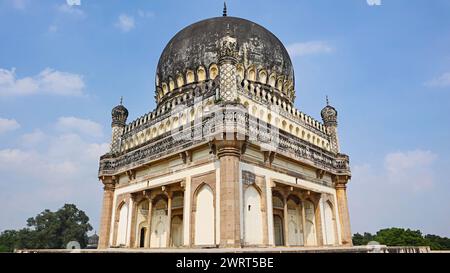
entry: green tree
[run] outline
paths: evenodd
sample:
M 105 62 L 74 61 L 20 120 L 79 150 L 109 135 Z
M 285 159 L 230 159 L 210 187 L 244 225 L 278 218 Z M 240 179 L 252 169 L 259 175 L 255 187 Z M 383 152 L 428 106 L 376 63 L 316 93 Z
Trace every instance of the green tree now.
M 431 235 L 429 234 L 425 236 L 425 239 L 428 243 L 432 250 L 450 250 L 450 238 L 442 237 L 435 235 Z
M 4 230 L 0 235 L 0 252 L 10 252 L 14 250 L 16 242 L 17 235 L 18 231 L 14 230 Z
M 400 228 L 389 228 L 385 229 L 381 229 L 374 235 L 366 232 L 364 235 L 357 233 L 353 235 L 353 245 L 367 245 L 368 242 L 372 241 L 376 241 L 383 245 L 392 246 L 429 246 L 433 250 L 450 250 L 450 238 L 442 237 L 435 235 L 431 235 L 429 234 L 425 236 L 422 235 L 421 231 L 417 230 L 406 229 Z
M 17 231 L 13 230 L 9 230 L 5 231 L 0 234 L 0 251 L 12 251 L 18 248 L 28 248 L 56 249 L 65 248 L 68 242 L 72 241 L 76 241 L 80 243 L 81 247 L 86 247 L 88 240 L 87 232 L 93 229 L 89 222 L 89 218 L 83 211 L 78 209 L 74 204 L 66 204 L 55 212 L 46 209 L 35 217 L 27 220 L 27 227 Z
M 357 246 L 358 245 L 367 245 L 370 241 L 374 241 L 374 235 L 373 235 L 370 233 L 365 232 L 364 235 L 362 235 L 358 233 L 354 234 L 352 239 L 353 243 L 353 245 Z
M 390 246 L 423 246 L 427 245 L 427 241 L 423 238 L 422 233 L 418 230 L 414 230 L 399 228 L 389 228 L 387 229 L 383 229 L 378 231 L 374 239 L 376 241 L 382 244 Z

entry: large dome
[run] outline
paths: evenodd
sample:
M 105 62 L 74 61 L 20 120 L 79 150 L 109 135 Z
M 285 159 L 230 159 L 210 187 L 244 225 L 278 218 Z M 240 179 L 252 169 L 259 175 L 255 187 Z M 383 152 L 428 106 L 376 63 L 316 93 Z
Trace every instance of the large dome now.
M 238 60 L 246 69 L 251 65 L 257 69 L 263 69 L 269 73 L 276 73 L 277 77 L 283 76 L 284 82 L 289 80 L 292 86 L 294 86 L 294 75 L 292 63 L 287 50 L 278 38 L 265 28 L 253 22 L 240 18 L 224 16 L 204 20 L 193 24 L 185 28 L 176 34 L 169 42 L 162 53 L 158 65 L 157 70 L 156 83 L 157 87 L 161 87 L 163 83 L 168 83 L 175 80 L 178 75 L 185 75 L 187 70 L 191 70 L 195 71 L 199 67 L 203 67 L 207 70 L 213 64 L 217 64 L 219 60 L 219 40 L 226 35 L 236 38 L 239 51 Z

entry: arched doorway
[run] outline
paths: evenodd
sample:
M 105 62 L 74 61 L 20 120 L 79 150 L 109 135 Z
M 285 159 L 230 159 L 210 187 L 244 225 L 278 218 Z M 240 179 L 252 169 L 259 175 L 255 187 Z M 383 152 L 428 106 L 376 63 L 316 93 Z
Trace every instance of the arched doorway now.
M 184 201 L 184 197 L 183 192 L 177 192 L 173 194 L 172 205 L 172 210 L 171 214 L 172 216 L 171 220 L 170 245 L 172 247 L 179 247 L 183 245 L 183 215 Z
M 150 247 L 159 248 L 166 247 L 167 235 L 167 231 L 166 227 L 167 223 L 167 201 L 162 198 L 158 198 L 153 207 L 151 223 L 152 228 L 151 236 Z
M 197 194 L 196 201 L 195 226 L 195 245 L 214 245 L 215 243 L 214 233 L 215 228 L 214 205 L 214 197 L 212 189 L 207 185 L 203 185 L 200 189 Z
M 273 222 L 274 240 L 275 246 L 282 246 L 285 244 L 284 239 L 284 228 L 283 230 L 284 224 L 283 225 L 284 219 L 283 217 L 284 213 L 284 203 L 282 197 L 276 192 L 274 192 L 272 198 L 273 218 Z
M 316 240 L 315 221 L 315 209 L 314 205 L 311 201 L 307 200 L 304 202 L 305 210 L 305 227 L 306 245 L 316 245 Z
M 288 245 L 292 246 L 304 245 L 303 238 L 303 232 L 302 219 L 300 201 L 298 198 L 293 197 L 294 199 L 290 198 L 287 203 L 288 213 Z
M 245 190 L 244 195 L 244 225 L 245 227 L 244 232 L 245 244 L 252 245 L 258 245 L 263 243 L 263 227 L 262 223 L 261 202 L 261 198 L 260 194 L 255 187 L 251 186 Z
M 148 229 L 149 231 L 148 224 L 148 219 L 149 201 L 146 199 L 140 202 L 137 207 L 136 222 L 137 222 L 136 235 L 137 240 L 138 244 L 138 247 L 148 247 Z
M 118 246 L 122 245 L 126 245 L 126 239 L 128 224 L 128 205 L 129 204 L 125 203 L 120 207 L 119 214 L 118 226 L 117 235 L 117 242 L 116 242 Z
M 140 234 L 139 239 L 140 237 L 139 243 L 139 247 L 141 248 L 145 247 L 145 242 L 146 232 L 146 228 L 144 227 L 143 226 L 140 230 Z
M 282 218 L 278 215 L 274 215 L 274 220 L 273 218 L 274 224 L 274 236 L 275 246 L 283 246 L 284 244 L 283 224 L 283 222 Z
M 175 247 L 179 247 L 183 245 L 183 222 L 182 218 L 178 215 L 173 217 L 172 216 L 171 225 L 171 233 L 172 241 L 171 246 Z
M 336 244 L 335 233 L 335 220 L 333 216 L 333 208 L 330 202 L 328 200 L 324 205 L 325 230 L 325 234 L 326 244 L 331 245 L 332 245 Z

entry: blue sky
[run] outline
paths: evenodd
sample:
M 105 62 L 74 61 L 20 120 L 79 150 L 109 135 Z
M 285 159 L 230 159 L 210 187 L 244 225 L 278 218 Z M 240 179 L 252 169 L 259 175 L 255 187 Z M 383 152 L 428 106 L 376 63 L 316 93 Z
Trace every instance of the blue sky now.
M 229 0 L 229 15 L 245 18 L 261 24 L 278 36 L 288 49 L 295 66 L 297 107 L 320 120 L 320 111 L 324 105 L 326 94 L 339 112 L 339 128 L 342 151 L 350 155 L 353 176 L 348 186 L 349 205 L 353 232 L 376 231 L 381 228 L 396 226 L 420 229 L 426 233 L 450 236 L 450 188 L 448 170 L 450 166 L 450 114 L 450 0 L 391 0 L 293 1 Z M 212 0 L 178 1 L 147 0 L 125 1 L 81 0 L 81 6 L 68 6 L 65 0 L 0 0 L 0 197 L 2 204 L 0 211 L 0 230 L 23 227 L 28 217 L 34 216 L 45 208 L 57 209 L 67 202 L 75 203 L 89 215 L 94 228 L 98 229 L 102 192 L 101 183 L 97 181 L 98 156 L 107 150 L 110 136 L 110 111 L 123 95 L 132 120 L 154 109 L 154 82 L 155 70 L 161 51 L 172 36 L 184 27 L 199 20 L 221 15 L 223 2 Z

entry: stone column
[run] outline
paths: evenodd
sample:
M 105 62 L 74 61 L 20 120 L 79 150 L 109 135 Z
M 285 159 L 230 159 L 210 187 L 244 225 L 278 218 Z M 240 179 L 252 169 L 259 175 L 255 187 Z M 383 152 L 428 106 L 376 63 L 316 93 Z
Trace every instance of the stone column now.
M 130 228 L 130 240 L 129 244 L 131 248 L 135 248 L 138 247 L 138 241 L 135 239 L 140 236 L 136 236 L 137 230 L 137 224 L 138 208 L 138 204 L 136 203 L 137 199 L 135 194 L 132 194 L 131 197 L 131 201 L 133 202 L 130 202 L 132 207 L 131 210 L 132 214 Z
M 191 178 L 192 177 L 188 176 L 184 184 L 184 186 L 182 182 L 182 187 L 184 192 L 183 217 L 183 245 L 185 246 L 189 246 L 190 242 L 190 222 L 191 206 L 190 195 L 191 189 L 190 184 Z
M 98 245 L 98 249 L 105 249 L 109 247 L 109 242 L 111 226 L 113 207 L 115 184 L 113 177 L 103 177 L 102 182 L 104 185 L 103 203 L 102 208 L 102 212 L 100 224 L 99 240 Z
M 267 191 L 267 211 L 266 209 L 267 217 L 267 223 L 268 237 L 268 245 L 273 246 L 275 246 L 274 233 L 273 214 L 272 193 L 272 188 L 276 185 L 266 177 L 265 180 Z
M 171 245 L 170 241 L 171 237 L 171 226 L 172 202 L 172 195 L 171 191 L 168 195 L 168 211 L 167 216 L 168 214 L 167 221 L 167 232 L 166 243 L 166 247 L 170 247 Z
M 288 215 L 287 199 L 285 196 L 284 201 L 283 215 L 284 221 L 284 225 L 283 223 L 284 229 L 283 227 L 284 231 L 283 233 L 284 237 L 284 244 L 285 246 L 289 246 L 288 237 L 288 220 L 289 222 Z
M 242 143 L 242 141 L 232 140 L 222 140 L 216 143 L 217 147 L 217 153 L 220 163 L 220 243 L 221 247 L 240 247 L 241 244 L 240 239 L 240 197 L 239 193 L 240 189 L 239 184 L 239 178 L 240 166 L 239 166 Z
M 324 245 L 323 232 L 323 227 L 321 205 L 321 194 L 318 195 L 320 196 L 317 201 L 316 199 L 315 209 L 315 213 L 316 231 L 316 241 L 318 246 L 322 246 Z
M 307 243 L 306 224 L 306 212 L 304 204 L 304 200 L 302 200 L 302 206 L 301 204 L 302 214 L 302 222 L 303 238 L 303 245 L 305 246 L 309 245 Z
M 152 206 L 153 206 L 151 197 L 149 195 L 148 200 L 149 202 L 149 206 L 147 218 L 147 224 L 148 228 L 147 232 L 148 236 L 147 243 L 147 247 L 150 248 L 151 244 L 151 238 L 152 230 L 151 226 L 152 222 L 151 223 L 152 213 Z
M 347 200 L 346 187 L 349 177 L 345 176 L 338 176 L 335 183 L 336 191 L 337 203 L 339 215 L 341 230 L 341 234 L 342 244 L 348 246 L 352 246 L 352 236 L 351 232 L 350 223 L 349 213 Z

